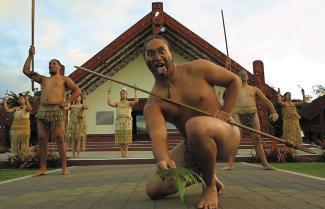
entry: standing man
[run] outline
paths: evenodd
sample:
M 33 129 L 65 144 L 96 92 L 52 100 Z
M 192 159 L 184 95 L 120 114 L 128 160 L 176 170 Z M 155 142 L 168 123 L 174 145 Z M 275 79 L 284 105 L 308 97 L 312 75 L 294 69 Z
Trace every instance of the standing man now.
M 155 80 L 151 93 L 203 110 L 216 117 L 211 117 L 162 100 L 154 97 L 150 96 L 144 108 L 144 115 L 147 128 L 152 142 L 153 152 L 159 169 L 166 169 L 173 168 L 177 166 L 185 166 L 192 169 L 196 169 L 201 172 L 206 185 L 202 192 L 200 200 L 198 204 L 198 208 L 217 208 L 218 200 L 217 191 L 222 184 L 215 176 L 216 159 L 228 157 L 230 153 L 235 152 L 236 154 L 240 138 L 240 134 L 238 128 L 227 123 L 228 120 L 232 120 L 231 115 L 235 106 L 241 83 L 239 78 L 234 74 L 227 70 L 209 61 L 201 59 L 177 65 L 173 63 L 172 54 L 167 41 L 163 36 L 155 35 L 148 38 L 144 44 L 144 59 Z M 159 176 L 156 176 L 147 182 L 147 193 L 151 198 L 156 199 L 176 192 L 175 186 L 169 184 L 165 184 Z M 174 124 L 185 140 L 178 145 L 169 153 L 167 136 L 166 121 Z M 214 87 L 216 85 L 226 87 L 226 98 L 223 106 L 219 103 Z
M 35 53 L 35 49 L 32 45 L 29 50 L 29 54 L 25 62 L 23 69 L 23 73 L 31 79 L 41 85 L 41 89 L 42 91 L 40 101 L 40 105 L 36 116 L 37 120 L 37 126 L 40 161 L 40 170 L 33 176 L 40 176 L 45 174 L 47 170 L 46 166 L 48 150 L 48 141 L 50 133 L 52 137 L 57 143 L 61 160 L 62 167 L 64 175 L 71 175 L 70 171 L 67 169 L 66 156 L 66 149 L 64 141 L 65 116 L 65 112 L 64 108 L 72 101 L 76 99 L 81 93 L 77 85 L 68 77 L 60 75 L 60 69 L 65 67 L 57 60 L 53 58 L 49 63 L 49 69 L 50 77 L 44 76 L 30 70 L 31 60 Z M 71 91 L 71 97 L 65 100 L 65 87 L 68 87 Z
M 239 95 L 236 106 L 234 117 L 235 121 L 251 128 L 258 130 L 260 130 L 260 126 L 259 121 L 256 104 L 256 99 L 257 97 L 263 101 L 271 112 L 270 118 L 275 122 L 279 117 L 275 110 L 274 106 L 271 102 L 261 91 L 261 90 L 256 87 L 248 85 L 247 80 L 248 82 L 248 76 L 245 70 L 241 70 L 238 75 L 242 81 L 242 83 Z M 263 168 L 268 169 L 275 169 L 267 162 L 261 141 L 259 135 L 248 131 L 248 136 L 252 139 L 254 144 L 255 150 L 261 161 Z M 231 170 L 234 168 L 234 164 L 236 155 L 237 154 L 229 156 L 228 165 L 221 170 Z

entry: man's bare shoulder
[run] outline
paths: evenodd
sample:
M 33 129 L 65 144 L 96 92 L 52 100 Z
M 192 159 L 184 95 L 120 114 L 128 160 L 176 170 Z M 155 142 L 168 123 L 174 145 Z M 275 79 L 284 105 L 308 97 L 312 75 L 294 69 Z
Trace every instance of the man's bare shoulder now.
M 192 61 L 176 65 L 179 70 L 180 71 L 184 73 L 198 73 L 202 71 L 203 68 L 204 70 L 204 66 L 208 66 L 210 64 L 208 60 L 202 59 L 197 59 Z
M 155 109 L 158 108 L 159 108 L 159 103 L 158 99 L 152 96 L 148 96 L 150 97 L 148 98 L 146 104 L 145 103 L 144 108 L 143 110 L 145 115 L 147 113 L 145 112 L 150 112 L 150 111 Z
M 72 79 L 70 77 L 66 76 L 59 75 L 65 80 L 71 80 L 72 82 Z
M 197 59 L 195 60 L 181 64 L 179 66 L 188 68 L 192 69 L 196 69 L 201 67 L 205 65 L 211 64 L 211 62 L 207 60 L 203 59 Z

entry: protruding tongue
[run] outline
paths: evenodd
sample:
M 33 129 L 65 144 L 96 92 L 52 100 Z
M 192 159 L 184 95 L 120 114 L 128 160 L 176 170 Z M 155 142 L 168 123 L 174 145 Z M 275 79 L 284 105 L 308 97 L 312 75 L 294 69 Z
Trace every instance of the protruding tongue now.
M 167 72 L 167 68 L 164 66 L 159 67 L 157 68 L 158 74 L 158 75 L 162 74 L 166 74 Z

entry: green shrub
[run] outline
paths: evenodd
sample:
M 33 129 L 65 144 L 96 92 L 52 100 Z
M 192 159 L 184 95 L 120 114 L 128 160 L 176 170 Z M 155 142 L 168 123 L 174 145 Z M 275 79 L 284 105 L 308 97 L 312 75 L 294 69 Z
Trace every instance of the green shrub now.
M 21 153 L 14 155 L 9 156 L 9 157 L 6 161 L 0 162 L 0 168 L 4 169 L 8 169 L 29 168 L 39 168 L 40 166 L 40 160 L 39 153 L 37 147 L 34 148 L 30 147 L 30 149 L 24 153 L 22 155 Z M 49 150 L 47 160 L 47 167 L 50 168 L 55 168 L 60 167 L 60 159 L 58 154 L 53 150 Z
M 281 145 L 271 146 L 273 145 L 264 145 L 264 150 L 266 158 L 268 162 L 277 162 L 281 163 L 288 162 L 297 162 L 296 150 L 292 148 L 289 148 L 285 146 Z M 258 158 L 257 154 L 253 154 L 253 158 L 255 159 L 255 162 L 260 162 L 260 160 Z

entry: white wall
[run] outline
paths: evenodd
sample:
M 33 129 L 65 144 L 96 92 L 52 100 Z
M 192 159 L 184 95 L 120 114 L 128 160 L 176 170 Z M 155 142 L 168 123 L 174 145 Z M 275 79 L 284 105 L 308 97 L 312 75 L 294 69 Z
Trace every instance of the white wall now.
M 115 112 L 115 108 L 109 107 L 107 104 L 107 91 L 112 81 L 107 81 L 100 86 L 92 93 L 88 97 L 88 102 L 89 108 L 86 112 L 87 124 L 87 134 L 115 134 L 115 125 L 96 125 L 96 112 L 101 111 L 114 111 L 114 122 L 116 117 Z M 134 60 L 117 73 L 113 78 L 120 81 L 133 85 L 146 90 L 151 91 L 152 87 L 154 83 L 154 78 L 145 63 L 142 54 Z M 112 83 L 111 94 L 114 101 L 119 101 L 119 92 L 124 86 L 116 83 Z M 174 62 L 178 64 L 186 62 L 184 58 L 176 54 L 174 57 Z M 134 90 L 128 87 L 127 86 L 128 98 L 134 98 Z M 220 101 L 222 102 L 222 95 L 224 88 L 219 87 L 215 87 L 217 94 L 221 95 Z M 138 91 L 138 98 L 148 98 L 148 94 Z

